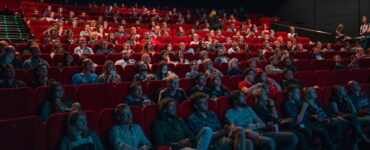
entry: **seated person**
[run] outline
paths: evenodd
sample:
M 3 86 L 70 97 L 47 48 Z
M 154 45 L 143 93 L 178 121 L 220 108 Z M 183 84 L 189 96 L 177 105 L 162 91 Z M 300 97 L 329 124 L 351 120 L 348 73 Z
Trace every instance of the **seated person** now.
M 200 73 L 198 71 L 199 66 L 196 60 L 192 60 L 194 61 L 191 61 L 190 66 L 191 71 L 186 73 L 185 76 L 185 78 L 193 78 Z
M 35 88 L 43 86 L 48 86 L 51 82 L 51 81 L 48 77 L 48 69 L 46 65 L 45 64 L 41 64 L 37 66 L 36 66 L 34 70 L 34 76 L 35 78 L 30 82 L 28 86 L 35 89 Z
M 74 62 L 74 58 L 72 54 L 70 52 L 66 51 L 65 53 L 64 51 L 63 57 L 60 63 L 58 63 L 58 67 L 61 69 L 63 69 L 63 67 L 68 66 L 76 66 L 76 63 Z
M 263 86 L 265 84 L 261 83 L 254 84 L 254 79 L 255 73 L 254 69 L 250 68 L 247 68 L 247 69 L 243 71 L 242 78 L 243 76 L 243 81 L 239 82 L 238 85 L 238 89 L 242 91 L 243 93 L 248 94 L 252 94 L 254 90 L 258 88 Z
M 160 90 L 158 98 L 158 102 L 159 102 L 164 99 L 164 98 L 169 97 L 173 99 L 179 104 L 180 104 L 184 101 L 188 99 L 188 98 L 185 92 L 182 88 L 179 88 L 179 79 L 175 74 L 171 74 L 166 78 L 167 82 L 167 87 L 161 90 Z
M 227 63 L 230 59 L 226 56 L 225 55 L 225 51 L 222 49 L 218 49 L 217 52 L 217 56 L 214 60 L 215 63 Z
M 268 74 L 278 74 L 283 72 L 283 70 L 277 67 L 278 59 L 278 58 L 275 54 L 273 57 L 272 55 L 269 59 L 270 64 L 265 67 L 265 72 Z
M 87 46 L 87 42 L 85 37 L 80 37 L 79 40 L 79 44 L 81 44 L 74 49 L 74 53 L 80 55 L 78 56 L 82 56 L 84 54 L 94 54 L 93 50 L 89 47 Z
M 206 85 L 206 78 L 205 74 L 201 73 L 199 74 L 194 78 L 195 84 L 195 86 L 194 86 L 187 91 L 187 96 L 189 97 L 195 93 L 197 92 L 201 92 L 208 95 L 209 98 L 212 94 L 211 95 L 211 91 Z
M 1 67 L 1 73 L 0 88 L 15 88 L 24 87 L 27 85 L 22 81 L 20 81 L 15 79 L 16 75 L 14 67 L 10 64 L 6 64 Z
M 360 68 L 360 65 L 358 64 L 358 60 L 357 56 L 353 55 L 350 57 L 350 62 L 347 66 L 348 69 L 356 69 Z
M 302 132 L 306 133 L 306 138 L 307 137 L 310 137 L 307 133 L 312 133 L 313 136 L 317 136 L 321 138 L 323 147 L 329 150 L 335 150 L 336 148 L 329 134 L 326 129 L 321 126 L 320 124 L 314 123 L 310 120 L 310 117 L 308 116 L 307 109 L 309 105 L 307 102 L 303 102 L 301 99 L 300 90 L 299 88 L 293 85 L 292 85 L 287 88 L 287 98 L 284 102 L 283 107 L 283 112 L 285 116 L 285 117 L 290 118 L 292 119 L 291 124 L 292 122 L 292 126 L 295 126 L 301 130 L 305 130 Z
M 109 44 L 107 40 L 102 40 L 104 41 L 100 41 L 100 49 L 99 47 L 96 51 L 96 54 L 102 54 L 106 55 L 112 53 L 116 52 L 115 51 L 114 49 L 109 47 Z
M 204 67 L 204 69 L 206 77 L 210 77 L 215 76 L 222 77 L 223 75 L 220 70 L 217 69 L 213 67 L 213 64 L 212 60 L 208 59 L 207 59 L 203 61 Z
M 273 79 L 266 76 L 268 75 L 264 72 L 259 72 L 255 74 L 254 82 L 255 84 L 260 83 L 267 85 L 268 85 L 270 90 L 269 91 L 269 95 L 273 96 L 274 95 L 279 92 L 282 92 L 282 89 L 279 83 L 278 83 Z
M 152 80 L 157 80 L 157 78 L 155 74 L 149 73 L 148 74 L 148 69 L 146 65 L 140 61 L 139 61 L 137 62 L 136 63 L 136 69 L 137 73 L 133 76 L 132 81 L 142 81 L 146 82 Z
M 23 65 L 23 69 L 27 70 L 31 68 L 35 68 L 36 66 L 40 64 L 44 64 L 48 67 L 50 67 L 49 63 L 43 59 L 41 57 L 40 59 L 41 52 L 40 47 L 37 45 L 32 45 L 30 48 L 31 53 L 32 57 L 24 61 Z
M 318 60 L 324 60 L 325 58 L 320 54 L 322 50 L 322 44 L 319 40 L 319 43 L 318 41 L 316 45 L 313 49 L 312 58 Z
M 334 63 L 333 68 L 334 70 L 341 69 L 345 69 L 348 67 L 346 66 L 342 63 L 341 55 L 340 57 L 340 55 L 336 55 L 333 57 Z
M 110 83 L 114 83 L 121 82 L 121 78 L 119 74 L 117 74 L 116 69 L 115 69 L 113 61 L 109 60 L 107 61 L 106 61 L 103 67 L 103 72 L 99 77 L 99 82 Z
M 207 150 L 209 145 L 212 138 L 212 132 L 213 132 L 211 128 L 207 127 L 202 128 L 200 132 L 196 135 L 190 130 L 185 121 L 178 117 L 176 113 L 176 101 L 168 96 L 159 102 L 159 110 L 160 118 L 154 122 L 154 126 L 152 129 L 152 133 L 155 138 L 154 140 L 157 146 L 170 146 L 175 149 L 191 148 L 195 148 L 198 150 Z M 175 126 L 177 128 L 172 128 Z
M 244 129 L 238 128 L 234 128 L 229 125 L 222 126 L 216 114 L 212 111 L 208 110 L 208 102 L 207 100 L 208 96 L 203 93 L 199 92 L 194 94 L 190 97 L 190 101 L 193 111 L 191 115 L 187 118 L 189 127 L 193 132 L 193 133 L 197 134 L 201 133 L 201 132 L 204 127 L 208 127 L 213 130 L 213 134 L 211 143 L 208 149 L 224 150 L 228 150 L 235 149 L 239 150 L 244 149 L 253 149 L 253 143 L 245 138 L 246 137 Z
M 285 89 L 290 85 L 292 84 L 296 85 L 299 89 L 302 89 L 303 88 L 303 84 L 298 80 L 295 77 L 294 79 L 294 74 L 292 70 L 288 69 L 286 69 L 285 71 L 284 69 L 283 75 L 283 79 L 281 83 L 282 83 L 282 88 Z
M 56 81 L 53 81 L 49 86 L 47 96 L 42 105 L 40 113 L 40 117 L 45 121 L 47 120 L 50 114 L 60 112 L 68 112 L 81 109 L 80 108 L 80 104 L 78 103 L 73 103 L 69 98 L 65 96 L 65 91 L 61 83 Z
M 222 80 L 218 77 L 212 77 L 210 78 L 209 79 L 208 86 L 211 91 L 210 99 L 211 98 L 215 98 L 223 96 L 229 96 L 230 92 L 231 91 L 222 84 Z
M 9 45 L 4 48 L 4 53 L 0 58 L 0 66 L 3 66 L 5 64 L 10 64 L 15 68 L 23 68 L 23 64 L 20 59 L 16 56 L 16 51 L 14 47 L 14 46 Z
M 352 102 L 356 110 L 358 115 L 363 116 L 360 118 L 366 118 L 370 115 L 369 112 L 369 106 L 370 108 L 369 100 L 368 96 L 364 93 L 361 93 L 361 87 L 357 81 L 353 80 L 350 80 L 347 85 L 349 88 L 349 95 L 348 95 Z
M 268 97 L 267 92 L 268 94 L 268 88 L 257 88 L 253 93 L 254 102 L 253 109 L 260 118 L 269 126 L 274 125 L 278 125 L 278 130 L 292 132 L 297 135 L 298 141 L 296 149 L 308 150 L 309 146 L 308 142 L 309 140 L 302 131 L 294 128 L 290 128 L 287 124 L 291 121 L 291 118 L 281 118 L 278 113 L 275 106 L 276 106 L 274 100 Z
M 229 97 L 229 102 L 231 106 L 226 112 L 225 117 L 226 122 L 234 126 L 239 127 L 245 130 L 247 137 L 253 141 L 259 149 L 260 148 L 269 149 L 273 150 L 278 149 L 295 149 L 296 144 L 298 139 L 294 133 L 288 132 L 261 132 L 261 128 L 262 129 L 266 128 L 266 124 L 257 115 L 246 103 L 245 96 L 241 91 L 236 90 L 231 93 Z
M 135 82 L 131 84 L 129 88 L 129 92 L 130 94 L 123 99 L 123 103 L 124 103 L 130 106 L 137 106 L 144 107 L 146 105 L 154 103 L 145 95 L 143 93 L 142 87 L 140 83 Z
M 79 111 L 73 111 L 71 112 L 70 112 L 67 118 L 67 127 L 66 131 L 67 131 L 66 135 L 60 140 L 60 145 L 59 149 L 62 150 L 71 150 L 79 149 L 100 150 L 104 150 L 104 148 L 98 136 L 95 131 L 92 131 L 87 125 L 87 118 L 86 113 Z
M 122 66 L 123 69 L 126 65 L 130 64 L 134 64 L 135 62 L 135 60 L 134 59 L 130 59 L 131 54 L 126 50 L 124 50 L 120 53 L 122 54 L 121 59 L 117 60 L 115 63 L 115 65 L 119 65 Z
M 294 66 L 293 62 L 293 58 L 291 57 L 287 57 L 285 58 L 284 59 L 284 64 L 282 68 L 282 70 L 286 70 L 289 69 L 293 71 L 293 73 L 297 72 L 298 70 L 299 69 L 295 66 Z
M 82 61 L 82 67 L 83 71 L 81 73 L 77 73 L 72 76 L 71 84 L 75 86 L 76 86 L 80 84 L 99 83 L 99 79 L 98 77 L 94 72 L 93 62 L 89 59 L 86 59 Z
M 157 75 L 156 75 L 158 79 L 158 80 L 162 80 L 169 76 L 169 75 L 174 74 L 171 70 L 170 72 L 168 68 L 167 62 L 161 61 L 159 64 L 159 66 L 157 70 Z
M 233 58 L 229 61 L 228 65 L 227 74 L 228 76 L 237 75 L 241 75 L 242 73 L 243 72 L 239 69 L 238 64 L 238 59 L 234 58 Z
M 132 114 L 130 110 L 130 107 L 126 104 L 118 104 L 115 108 L 115 119 L 117 120 L 117 124 L 115 124 L 112 128 L 110 132 L 109 139 L 113 148 L 117 150 L 136 149 L 144 150 L 148 150 L 152 147 L 150 142 L 145 135 L 142 129 L 139 125 L 132 123 Z

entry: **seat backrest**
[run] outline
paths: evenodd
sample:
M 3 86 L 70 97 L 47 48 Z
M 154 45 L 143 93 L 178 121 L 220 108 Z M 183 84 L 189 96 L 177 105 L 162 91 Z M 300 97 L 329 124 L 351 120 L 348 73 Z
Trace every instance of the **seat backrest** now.
M 151 135 L 151 131 L 153 124 L 159 117 L 159 111 L 158 109 L 159 105 L 157 104 L 152 104 L 144 107 L 143 112 L 144 110 L 144 119 L 145 117 L 144 124 L 145 124 L 143 129 L 145 134 L 146 134 L 149 139 L 153 139 L 153 137 Z
M 165 88 L 167 85 L 167 81 L 165 80 L 152 80 L 147 83 L 148 96 L 152 99 L 156 99 L 159 93 L 160 89 Z
M 67 66 L 63 68 L 61 72 L 60 78 L 59 78 L 61 83 L 64 84 L 71 84 L 71 80 L 73 75 L 82 71 L 82 67 L 80 66 Z
M 349 69 L 340 69 L 338 70 L 333 70 L 332 73 L 335 80 L 335 83 L 338 84 L 348 84 L 346 83 L 352 79 L 351 74 Z
M 46 140 L 43 121 L 39 117 L 35 116 L 30 116 L 26 117 L 16 118 L 4 120 L 0 120 L 0 149 L 7 150 L 26 150 L 24 149 L 33 150 L 46 150 Z
M 318 70 L 320 71 L 316 71 L 314 72 L 315 82 L 316 84 L 322 87 L 329 86 L 333 85 L 335 82 L 333 75 L 331 70 Z
M 222 96 L 224 97 L 219 97 L 217 100 L 218 107 L 217 112 L 217 114 L 221 122 L 221 123 L 225 123 L 225 114 L 227 110 L 227 108 L 228 110 L 230 106 L 229 104 L 228 97 L 226 96 Z
M 181 114 L 179 115 L 183 118 L 187 118 L 192 113 L 193 109 L 189 100 L 185 100 L 187 101 L 182 102 L 180 106 Z M 217 109 L 217 105 L 218 107 L 217 102 L 216 102 L 212 100 L 208 100 L 208 109 L 215 112 L 217 115 L 217 110 L 218 108 Z
M 2 101 L 2 105 L 0 107 L 0 118 L 7 118 L 24 116 L 29 115 L 35 115 L 36 113 L 34 94 L 34 93 L 33 89 L 26 87 L 22 87 L 24 88 L 10 88 L 0 89 L 0 96 Z
M 190 66 L 189 64 L 177 64 L 175 67 L 174 73 L 175 72 L 180 78 L 184 78 L 186 73 L 191 71 Z
M 77 91 L 77 99 L 80 103 L 82 107 L 83 110 L 93 110 L 98 111 L 102 109 L 103 108 L 113 107 L 117 104 L 114 98 L 114 89 L 112 84 L 108 83 L 105 83 L 101 84 L 83 84 L 78 86 Z
M 295 73 L 294 76 L 297 79 L 302 82 L 303 85 L 307 87 L 309 86 L 313 86 L 315 85 L 315 81 L 314 76 L 312 71 L 299 71 Z
M 350 71 L 352 79 L 357 81 L 361 83 L 367 83 L 369 80 L 370 71 L 369 69 L 361 68 L 359 69 L 351 69 Z
M 68 115 L 68 113 L 55 113 L 50 116 L 47 121 L 46 128 L 47 141 L 48 145 L 48 149 L 58 149 L 61 138 L 66 135 L 67 131 L 66 127 L 67 127 L 66 123 Z M 87 119 L 87 123 L 89 128 L 94 131 L 99 135 L 98 120 L 98 116 L 96 112 L 90 111 L 86 111 Z
M 126 65 L 123 69 L 123 74 L 120 74 L 121 77 L 123 82 L 129 82 L 131 81 L 133 76 L 135 75 L 136 71 L 135 65 Z
M 225 83 L 223 84 L 227 84 L 228 88 L 230 88 L 230 90 L 234 90 L 239 88 L 238 87 L 239 81 L 240 83 L 243 79 L 244 78 L 240 75 L 236 75 L 232 76 L 229 78 L 229 82 L 230 81 L 232 82 Z

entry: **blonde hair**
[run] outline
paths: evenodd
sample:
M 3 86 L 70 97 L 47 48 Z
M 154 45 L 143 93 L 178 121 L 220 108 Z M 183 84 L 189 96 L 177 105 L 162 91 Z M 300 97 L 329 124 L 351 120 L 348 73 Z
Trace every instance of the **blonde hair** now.
M 233 58 L 229 61 L 228 66 L 231 70 L 232 69 L 234 64 L 234 63 L 238 63 L 238 59 L 237 58 Z M 237 65 L 236 68 L 238 67 Z

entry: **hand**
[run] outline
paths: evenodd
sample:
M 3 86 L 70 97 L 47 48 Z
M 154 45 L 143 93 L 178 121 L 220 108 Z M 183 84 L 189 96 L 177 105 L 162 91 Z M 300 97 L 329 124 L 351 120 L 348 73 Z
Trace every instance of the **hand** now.
M 335 117 L 340 120 L 344 120 L 343 121 L 345 120 L 343 117 L 339 116 Z
M 274 100 L 273 99 L 269 99 L 269 105 L 271 106 L 275 106 Z
M 302 107 L 306 108 L 310 105 L 306 102 L 303 102 L 303 103 Z
M 183 139 L 178 142 L 179 147 L 186 147 L 191 146 L 191 143 L 189 138 L 185 138 L 187 139 Z
M 147 146 L 145 145 L 141 146 L 137 149 L 140 150 L 147 150 Z
M 252 130 L 247 130 L 247 134 L 249 138 L 251 138 L 252 141 L 256 141 L 260 140 L 261 137 L 260 137 L 259 133 Z

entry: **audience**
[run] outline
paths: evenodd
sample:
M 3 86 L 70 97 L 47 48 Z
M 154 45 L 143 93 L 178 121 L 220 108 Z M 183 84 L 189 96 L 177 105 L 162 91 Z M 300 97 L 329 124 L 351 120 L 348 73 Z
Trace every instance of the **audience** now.
M 284 69 L 283 76 L 283 80 L 281 81 L 282 85 L 282 87 L 285 91 L 286 90 L 288 86 L 293 84 L 294 85 L 298 87 L 300 89 L 304 88 L 303 87 L 303 84 L 298 80 L 294 78 L 294 74 L 292 70 L 290 69 L 286 69 L 285 71 Z
M 208 97 L 212 96 L 211 91 L 206 85 L 206 78 L 205 74 L 201 73 L 199 74 L 194 78 L 195 82 L 195 86 L 194 86 L 187 91 L 187 93 L 188 97 L 189 97 L 195 93 L 200 92 L 204 93 L 204 94 L 208 95 Z M 213 76 L 216 77 L 218 76 Z
M 78 46 L 74 49 L 74 53 L 79 55 L 80 56 L 81 56 L 85 54 L 94 54 L 93 50 L 91 48 L 87 46 L 87 42 L 85 37 L 80 37 L 79 40 L 79 46 Z
M 190 72 L 187 72 L 185 75 L 186 78 L 195 78 L 195 75 L 196 77 L 199 73 L 198 70 L 199 66 L 197 61 L 196 60 L 192 60 L 194 61 L 191 61 L 190 66 Z
M 278 67 L 277 68 L 278 58 L 275 54 L 273 57 L 272 55 L 269 59 L 270 64 L 265 67 L 265 72 L 268 74 L 278 74 L 283 72 L 283 70 Z
M 208 77 L 213 77 L 215 76 L 222 77 L 223 75 L 220 70 L 217 69 L 213 67 L 213 63 L 211 59 L 207 59 L 203 61 L 204 69 L 205 71 L 204 72 L 207 78 Z
M 140 61 L 138 63 L 137 61 L 135 66 L 136 70 L 136 74 L 133 76 L 132 81 L 141 81 L 146 82 L 152 80 L 157 80 L 157 76 L 155 74 L 149 73 L 148 72 L 148 68 L 145 64 Z
M 23 66 L 22 62 L 16 55 L 16 51 L 14 47 L 10 45 L 5 47 L 4 48 L 4 53 L 0 58 L 0 66 L 2 66 L 6 64 L 10 64 L 15 68 L 23 68 Z
M 101 41 L 100 42 L 100 49 L 99 47 L 96 51 L 96 54 L 102 54 L 106 55 L 112 53 L 116 52 L 115 51 L 114 49 L 109 47 L 109 44 L 107 40 L 103 40 Z
M 244 70 L 242 75 L 243 79 L 243 81 L 239 82 L 238 85 L 238 89 L 242 91 L 245 94 L 252 94 L 254 90 L 263 86 L 265 84 L 261 83 L 254 84 L 254 80 L 255 72 L 253 69 L 249 68 L 245 70 Z
M 239 68 L 238 64 L 238 60 L 237 58 L 233 58 L 229 61 L 228 65 L 227 74 L 228 76 L 237 75 L 241 75 L 242 73 L 242 72 Z
M 135 63 L 135 60 L 134 59 L 130 59 L 131 55 L 129 52 L 130 51 L 124 50 L 121 52 L 122 56 L 121 54 L 121 59 L 120 59 L 115 62 L 115 66 L 116 65 L 122 66 L 123 69 L 126 65 L 130 65 Z
M 48 69 L 46 65 L 44 64 L 39 64 L 41 65 L 37 65 L 34 70 L 34 79 L 30 82 L 28 86 L 35 89 L 38 87 L 47 86 L 51 83 L 51 81 L 48 77 Z
M 78 86 L 80 84 L 86 84 L 97 83 L 99 82 L 99 78 L 98 77 L 94 72 L 94 66 L 93 62 L 89 59 L 86 59 L 82 61 L 82 70 L 84 70 L 80 73 L 74 74 L 72 77 L 71 84 L 75 86 Z
M 58 67 L 61 69 L 63 69 L 63 67 L 68 66 L 76 66 L 76 63 L 75 63 L 73 55 L 69 52 L 67 51 L 68 52 L 64 52 L 61 62 L 58 64 Z
M 40 47 L 36 45 L 32 45 L 30 48 L 32 57 L 24 61 L 23 65 L 23 69 L 27 70 L 29 69 L 33 69 L 40 64 L 44 64 L 48 67 L 50 67 L 49 63 L 43 59 L 41 57 L 40 59 L 41 52 Z
M 115 83 L 120 82 L 122 81 L 120 76 L 116 71 L 115 66 L 114 68 L 114 64 L 111 60 L 107 60 L 109 61 L 106 61 L 103 67 L 103 71 L 101 75 L 99 77 L 99 82 L 110 83 Z
M 213 78 L 209 78 L 208 82 L 208 86 L 211 91 L 210 99 L 211 98 L 215 98 L 223 96 L 228 96 L 230 94 L 230 90 L 222 84 L 222 80 L 218 77 L 211 77 Z
M 137 82 L 135 82 L 131 84 L 129 88 L 129 92 L 130 94 L 123 99 L 123 102 L 128 105 L 131 106 L 138 106 L 143 107 L 145 106 L 153 103 L 147 96 L 143 94 L 143 90 L 141 84 Z
M 174 74 L 172 74 L 167 77 L 166 78 L 167 83 L 167 87 L 159 91 L 158 102 L 162 102 L 160 101 L 168 97 L 176 101 L 176 103 L 180 104 L 186 100 L 188 99 L 188 98 L 185 92 L 182 88 L 179 88 L 179 78 Z
M 257 73 L 256 74 L 254 80 L 255 84 L 261 83 L 265 85 L 269 85 L 268 86 L 270 90 L 269 91 L 269 95 L 273 95 L 272 96 L 279 92 L 282 92 L 282 88 L 281 87 L 274 79 L 267 77 L 267 74 L 264 72 L 259 72 Z
M 0 88 L 14 88 L 25 87 L 26 85 L 23 81 L 17 80 L 15 79 L 16 75 L 14 67 L 10 64 L 6 64 L 1 67 L 1 73 Z
M 334 62 L 333 67 L 332 66 L 333 70 L 343 69 L 346 69 L 347 68 L 342 62 L 341 56 L 339 55 L 335 55 L 333 58 Z
M 167 62 L 161 61 L 158 66 L 157 72 L 156 77 L 157 75 L 157 79 L 162 80 L 169 76 L 169 75 L 174 74 L 173 72 L 169 70 Z

